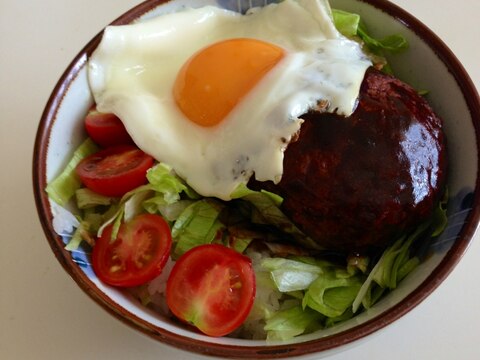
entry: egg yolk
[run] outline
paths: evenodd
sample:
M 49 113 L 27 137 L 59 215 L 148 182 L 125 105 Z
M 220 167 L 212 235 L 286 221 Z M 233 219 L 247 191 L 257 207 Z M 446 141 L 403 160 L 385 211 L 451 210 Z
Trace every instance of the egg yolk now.
M 216 125 L 221 122 L 251 89 L 285 56 L 284 50 L 276 45 L 254 39 L 241 38 L 227 40 L 216 43 L 201 50 L 190 58 L 181 69 L 174 84 L 173 93 L 176 104 L 189 120 L 199 125 L 207 127 Z

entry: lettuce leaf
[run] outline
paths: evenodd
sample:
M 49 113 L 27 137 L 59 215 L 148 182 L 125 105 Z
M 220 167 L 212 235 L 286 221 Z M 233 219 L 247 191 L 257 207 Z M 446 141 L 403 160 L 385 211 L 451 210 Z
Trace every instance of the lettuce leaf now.
M 336 9 L 332 9 L 333 20 L 336 28 L 342 34 L 347 37 L 352 37 L 357 35 L 360 22 L 360 17 L 358 14 L 352 13 L 345 11 Z
M 392 246 L 386 249 L 379 261 L 379 265 L 373 274 L 373 280 L 379 285 L 384 288 L 393 289 L 397 287 L 398 281 L 398 270 L 410 260 L 410 245 L 425 231 L 429 224 L 424 224 L 418 227 L 410 236 L 401 238 L 395 242 Z
M 239 186 L 231 195 L 232 199 L 240 199 L 248 202 L 253 206 L 256 211 L 253 214 L 251 221 L 258 224 L 268 224 L 277 228 L 286 234 L 292 236 L 295 241 L 309 248 L 315 248 L 319 249 L 319 245 L 314 240 L 307 236 L 281 211 L 279 207 L 281 204 L 281 197 L 266 191 L 256 191 L 248 189 L 246 186 Z
M 202 199 L 190 205 L 183 211 L 175 222 L 172 228 L 172 237 L 175 243 L 174 258 L 177 258 L 192 248 L 199 245 L 212 243 L 218 232 L 224 226 L 217 220 L 223 206 L 220 202 L 212 199 Z
M 358 311 L 359 307 L 363 303 L 366 308 L 370 307 L 380 296 L 372 296 L 372 292 L 376 284 L 383 289 L 393 289 L 397 287 L 398 282 L 402 279 L 418 265 L 420 261 L 414 256 L 410 257 L 411 245 L 416 239 L 423 235 L 430 225 L 429 220 L 416 229 L 415 231 L 408 236 L 403 236 L 385 250 L 363 284 L 355 299 L 352 307 L 354 312 Z M 375 290 L 378 292 L 383 292 L 383 290 Z
M 245 184 L 241 183 L 237 187 L 230 195 L 231 199 L 239 199 L 247 197 L 249 195 L 262 194 L 268 197 L 275 205 L 275 206 L 280 207 L 283 201 L 283 198 L 277 194 L 264 190 L 257 191 L 249 189 Z
M 80 244 L 84 239 L 83 233 L 88 230 L 88 223 L 86 223 L 82 221 L 78 226 L 74 232 L 72 236 L 64 248 L 68 251 L 73 251 L 77 250 L 80 245 Z
M 136 215 L 142 212 L 144 210 L 141 206 L 142 201 L 151 193 L 151 186 L 148 184 L 136 188 L 127 193 L 121 198 L 119 203 L 113 210 L 109 211 L 108 217 L 106 216 L 105 222 L 101 225 L 96 236 L 100 237 L 107 226 L 113 223 L 112 240 L 116 239 L 118 232 L 118 230 L 125 216 L 127 220 L 132 219 Z
M 351 307 L 363 283 L 363 277 L 359 276 L 343 277 L 338 277 L 332 270 L 320 276 L 311 284 L 306 292 L 302 302 L 303 308 L 309 307 L 317 311 L 327 317 L 335 318 L 340 316 Z
M 246 228 L 241 226 L 232 225 L 228 226 L 226 224 L 226 227 L 221 229 L 222 233 L 222 237 L 218 239 L 222 244 L 233 249 L 239 253 L 243 253 L 254 239 L 263 239 L 263 234 Z
M 201 197 L 181 179 L 175 174 L 170 166 L 164 163 L 159 163 L 147 171 L 147 178 L 152 189 L 158 193 L 157 195 L 163 197 L 164 204 L 171 204 L 177 202 L 180 198 L 181 193 L 185 193 L 190 199 L 198 199 Z
M 319 320 L 321 319 L 321 314 L 308 308 L 303 308 L 299 305 L 287 309 L 276 312 L 272 317 L 268 319 L 264 328 L 267 332 L 267 340 L 287 340 L 293 337 L 306 333 L 314 331 L 321 328 Z
M 51 199 L 61 206 L 64 206 L 81 186 L 81 182 L 75 171 L 75 169 L 82 159 L 98 151 L 98 146 L 88 137 L 75 151 L 72 157 L 60 175 L 50 182 L 45 189 Z
M 323 271 L 321 267 L 298 261 L 282 258 L 266 258 L 260 263 L 263 269 L 270 271 L 271 276 L 274 281 L 276 286 L 280 292 L 289 292 L 293 291 L 304 290 L 308 288 L 312 282 L 316 280 Z
M 370 49 L 375 51 L 384 50 L 388 51 L 393 53 L 402 51 L 408 48 L 408 43 L 406 39 L 402 35 L 398 34 L 393 34 L 386 37 L 378 40 L 371 37 L 367 34 L 367 30 L 364 25 L 360 24 L 357 34 L 365 43 Z
M 187 206 L 192 204 L 191 200 L 185 203 L 181 198 L 181 194 L 184 194 L 191 199 L 196 199 L 200 197 L 174 173 L 171 167 L 163 163 L 159 163 L 147 171 L 147 176 L 148 184 L 139 187 L 125 194 L 120 201 L 117 211 L 108 218 L 99 229 L 98 236 L 100 236 L 107 225 L 113 223 L 112 240 L 116 238 L 120 226 L 123 221 L 128 221 L 137 215 L 145 211 L 152 213 L 159 213 L 166 216 L 167 221 L 172 221 L 177 219 Z
M 80 209 L 87 209 L 92 208 L 98 206 L 105 206 L 110 205 L 114 202 L 114 198 L 101 195 L 87 188 L 81 188 L 76 190 L 75 194 L 77 207 Z
M 404 36 L 397 34 L 390 35 L 382 39 L 376 39 L 370 36 L 365 25 L 361 20 L 359 15 L 342 10 L 336 9 L 332 9 L 333 20 L 336 27 L 340 33 L 347 37 L 353 37 L 358 36 L 372 52 L 378 53 L 383 50 L 391 52 L 399 52 L 408 48 L 408 43 Z
M 143 203 L 143 208 L 148 212 L 152 214 L 158 213 L 166 220 L 172 222 L 178 219 L 181 214 L 188 206 L 192 205 L 196 201 L 187 199 L 183 200 L 179 200 L 173 203 L 169 204 L 165 203 L 163 195 L 158 195 L 145 200 Z
M 351 307 L 348 307 L 342 315 L 334 317 L 329 317 L 325 319 L 325 324 L 324 324 L 326 328 L 331 327 L 338 323 L 345 321 L 353 317 L 354 315 L 353 311 L 352 311 Z

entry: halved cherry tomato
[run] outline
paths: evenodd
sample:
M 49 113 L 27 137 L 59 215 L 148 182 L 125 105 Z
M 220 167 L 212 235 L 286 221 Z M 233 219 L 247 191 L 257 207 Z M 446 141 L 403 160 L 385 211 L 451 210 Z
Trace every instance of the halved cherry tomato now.
M 101 237 L 97 239 L 92 252 L 92 264 L 94 271 L 100 280 L 113 286 L 128 287 L 140 285 L 152 280 L 161 273 L 170 254 L 171 244 L 171 234 L 169 226 L 163 218 L 157 215 L 149 214 L 142 214 L 137 216 L 130 221 L 121 225 L 116 239 L 111 241 L 112 225 L 108 226 L 103 232 Z
M 93 141 L 102 147 L 107 147 L 117 145 L 133 144 L 133 141 L 126 130 L 124 125 L 118 117 L 110 113 L 102 113 L 96 110 L 94 105 L 89 111 L 85 119 L 85 127 L 88 134 Z
M 255 275 L 249 258 L 227 247 L 216 244 L 209 244 L 195 247 L 181 256 L 175 264 L 168 279 L 166 293 L 167 303 L 173 314 L 182 320 L 195 326 L 204 333 L 211 336 L 222 336 L 231 332 L 240 326 L 248 315 L 252 307 L 256 291 L 255 282 Z
M 122 145 L 102 150 L 83 159 L 77 166 L 76 171 L 82 182 L 86 187 L 93 191 L 106 196 L 118 197 L 135 188 L 146 183 L 146 171 L 153 166 L 154 159 L 134 146 Z

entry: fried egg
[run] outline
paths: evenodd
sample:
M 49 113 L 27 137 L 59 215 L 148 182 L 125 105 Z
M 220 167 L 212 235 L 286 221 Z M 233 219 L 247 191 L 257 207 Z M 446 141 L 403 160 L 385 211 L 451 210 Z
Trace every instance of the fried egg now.
M 240 183 L 247 183 L 252 174 L 257 180 L 279 182 L 283 172 L 283 154 L 292 137 L 299 131 L 302 121 L 299 117 L 322 100 L 329 103 L 328 109 L 347 116 L 353 112 L 364 73 L 371 64 L 358 43 L 343 37 L 334 26 L 328 1 L 320 0 L 286 0 L 280 3 L 252 9 L 245 15 L 211 6 L 195 9 L 185 9 L 131 25 L 107 27 L 99 45 L 89 60 L 88 66 L 90 86 L 99 111 L 115 113 L 122 121 L 138 147 L 158 160 L 167 163 L 199 194 L 227 200 Z

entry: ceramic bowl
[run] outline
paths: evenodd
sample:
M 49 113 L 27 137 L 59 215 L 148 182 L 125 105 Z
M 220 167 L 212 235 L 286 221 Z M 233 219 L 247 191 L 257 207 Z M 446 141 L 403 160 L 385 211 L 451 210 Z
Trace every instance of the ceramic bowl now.
M 436 111 L 444 120 L 448 143 L 449 171 L 448 185 L 450 197 L 448 212 L 449 221 L 446 231 L 429 246 L 427 259 L 392 292 L 369 310 L 348 321 L 324 331 L 302 336 L 286 342 L 273 342 L 207 337 L 143 307 L 123 292 L 105 285 L 98 280 L 90 266 L 88 249 L 69 253 L 63 248 L 68 237 L 55 234 L 52 224 L 52 206 L 44 190 L 48 181 L 55 177 L 65 165 L 74 150 L 85 137 L 82 120 L 93 101 L 87 82 L 86 60 L 100 41 L 101 33 L 91 40 L 73 60 L 59 80 L 47 104 L 39 124 L 34 152 L 33 171 L 33 182 L 38 212 L 44 231 L 52 249 L 62 266 L 91 298 L 125 323 L 159 341 L 196 353 L 229 358 L 282 358 L 302 355 L 316 357 L 338 350 L 383 328 L 411 310 L 437 288 L 457 264 L 469 245 L 480 217 L 478 181 L 480 130 L 480 102 L 473 83 L 455 56 L 439 38 L 413 16 L 393 4 L 383 0 L 331 0 L 332 7 L 359 13 L 377 38 L 394 33 L 402 33 L 409 41 L 410 49 L 389 59 L 397 76 L 418 89 L 429 89 L 428 100 Z M 149 0 L 134 8 L 113 22 L 113 24 L 125 24 L 174 10 L 187 4 L 197 7 L 207 3 L 236 8 L 238 1 L 186 0 L 171 1 Z

